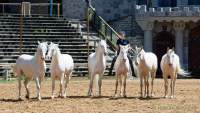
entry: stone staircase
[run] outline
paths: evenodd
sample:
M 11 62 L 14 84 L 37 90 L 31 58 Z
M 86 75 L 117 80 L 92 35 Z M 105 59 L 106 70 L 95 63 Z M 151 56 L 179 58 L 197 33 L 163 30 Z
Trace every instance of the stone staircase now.
M 75 64 L 75 68 L 73 74 L 75 76 L 83 76 L 88 73 L 87 64 L 87 59 L 88 55 L 87 50 L 87 41 L 86 22 L 83 22 L 75 20 L 55 17 L 48 17 L 37 16 L 33 17 L 23 17 L 22 41 L 23 43 L 22 50 L 22 54 L 34 55 L 37 45 L 37 41 L 42 41 L 40 42 L 46 41 L 51 42 L 58 43 L 62 53 L 65 54 L 69 54 L 73 57 Z M 13 65 L 20 54 L 20 17 L 16 16 L 0 16 L 0 76 L 7 75 L 9 74 L 12 64 Z M 97 40 L 100 40 L 95 32 L 91 30 L 89 40 L 89 53 L 94 52 L 95 48 L 97 45 Z M 113 56 L 114 56 L 114 52 L 108 48 L 109 56 L 107 56 L 107 66 L 106 75 Z M 49 67 L 50 61 L 46 61 L 47 63 L 47 67 Z M 49 69 L 47 69 L 47 77 L 49 74 Z
M 77 26 L 79 23 L 78 21 L 55 17 L 23 17 L 23 35 L 22 39 L 23 43 L 22 52 L 23 54 L 27 54 L 34 55 L 37 45 L 37 41 L 46 41 L 51 42 L 58 43 L 62 53 L 64 54 L 68 54 L 72 55 L 73 58 L 75 63 L 75 67 L 73 75 L 83 75 L 87 74 L 87 46 L 86 39 L 83 38 L 82 34 Z M 14 16 L 0 16 L 0 76 L 1 76 L 7 71 L 5 70 L 9 70 L 11 65 L 15 63 L 15 61 L 18 57 L 20 54 L 20 17 Z M 92 52 L 94 51 L 94 47 L 90 46 L 88 51 Z M 51 63 L 47 60 L 47 64 Z M 75 24 L 73 23 L 77 23 L 77 25 Z

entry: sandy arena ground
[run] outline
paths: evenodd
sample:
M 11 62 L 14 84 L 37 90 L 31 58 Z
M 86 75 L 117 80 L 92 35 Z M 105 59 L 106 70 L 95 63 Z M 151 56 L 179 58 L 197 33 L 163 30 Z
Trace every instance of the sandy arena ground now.
M 22 92 L 24 100 L 22 101 L 17 101 L 18 94 L 17 83 L 16 81 L 8 82 L 4 82 L 0 83 L 0 113 L 200 113 L 200 80 L 196 79 L 178 79 L 176 83 L 176 99 L 167 99 L 163 98 L 164 92 L 163 79 L 155 79 L 155 97 L 151 99 L 142 99 L 138 98 L 139 96 L 139 80 L 128 80 L 127 87 L 127 98 L 112 99 L 111 96 L 114 92 L 114 86 L 115 82 L 114 79 L 104 79 L 102 89 L 102 98 L 90 98 L 86 96 L 88 88 L 88 84 L 89 82 L 87 78 L 73 78 L 70 82 L 68 90 L 68 98 L 64 99 L 60 98 L 56 98 L 53 100 L 50 99 L 51 95 L 51 80 L 46 80 L 42 82 L 42 101 L 38 101 L 35 99 L 36 93 L 35 82 L 31 82 L 30 86 L 31 96 L 30 100 L 24 99 L 25 91 L 24 86 Z M 57 83 L 56 91 L 58 96 L 58 81 Z

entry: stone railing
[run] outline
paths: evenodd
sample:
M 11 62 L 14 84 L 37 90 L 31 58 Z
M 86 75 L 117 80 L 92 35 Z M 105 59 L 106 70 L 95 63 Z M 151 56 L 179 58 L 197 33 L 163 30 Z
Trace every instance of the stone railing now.
M 144 19 L 146 17 L 192 17 L 196 16 L 194 17 L 199 17 L 200 15 L 200 6 L 196 6 L 184 7 L 163 7 L 151 8 L 147 8 L 147 6 L 145 5 L 136 5 L 136 18 L 139 18 Z

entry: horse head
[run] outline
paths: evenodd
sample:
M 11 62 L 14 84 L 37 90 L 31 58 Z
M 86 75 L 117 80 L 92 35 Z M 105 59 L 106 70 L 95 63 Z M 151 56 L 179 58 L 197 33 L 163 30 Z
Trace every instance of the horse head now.
M 41 55 L 41 60 L 45 60 L 45 58 L 47 50 L 47 46 L 48 46 L 47 42 L 42 42 L 41 44 L 38 40 L 38 42 L 37 55 L 38 53 L 40 57 Z
M 139 65 L 140 61 L 144 59 L 144 56 L 145 52 L 143 48 L 140 48 L 136 46 L 135 48 L 135 52 L 136 56 L 135 63 L 137 65 Z
M 52 41 L 48 47 L 47 59 L 51 59 L 52 56 L 56 54 L 56 50 L 55 52 L 56 48 L 58 48 L 58 44 L 54 44 Z
M 128 59 L 127 54 L 129 49 L 129 45 L 124 46 L 120 45 L 120 51 L 119 55 L 120 57 L 124 62 Z
M 173 66 L 172 65 L 174 61 L 175 53 L 173 48 L 171 49 L 168 48 L 167 51 L 167 57 L 169 66 Z
M 107 55 L 107 45 L 105 40 L 101 40 L 98 45 L 98 51 L 99 51 L 105 55 Z

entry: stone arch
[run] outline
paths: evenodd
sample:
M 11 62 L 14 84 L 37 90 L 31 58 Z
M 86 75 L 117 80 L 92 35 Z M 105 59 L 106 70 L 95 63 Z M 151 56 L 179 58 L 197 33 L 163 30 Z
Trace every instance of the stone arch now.
M 153 45 L 153 52 L 157 55 L 158 59 L 158 68 L 157 75 L 160 75 L 157 77 L 161 77 L 160 61 L 161 61 L 162 56 L 166 53 L 167 49 L 167 47 L 173 48 L 174 46 L 175 48 L 175 36 L 171 33 L 167 31 L 162 31 L 158 33 L 157 33 L 155 37 L 154 36 Z

